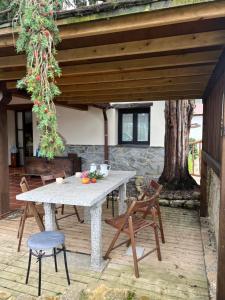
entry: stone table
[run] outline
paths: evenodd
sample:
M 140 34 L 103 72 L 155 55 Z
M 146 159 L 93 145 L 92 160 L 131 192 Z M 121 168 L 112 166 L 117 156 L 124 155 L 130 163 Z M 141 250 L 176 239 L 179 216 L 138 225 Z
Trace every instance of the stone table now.
M 52 183 L 15 196 L 17 200 L 37 202 L 44 203 L 45 215 L 45 230 L 56 230 L 55 217 L 55 204 L 59 204 L 83 206 L 90 209 L 91 221 L 91 265 L 92 269 L 101 271 L 104 266 L 102 256 L 102 204 L 105 202 L 107 194 L 111 193 L 115 189 L 119 188 L 119 214 L 124 213 L 127 209 L 125 200 L 126 198 L 126 183 L 137 174 L 133 171 L 110 171 L 110 175 L 94 184 L 82 184 L 81 179 L 74 176 L 66 178 L 63 184 Z

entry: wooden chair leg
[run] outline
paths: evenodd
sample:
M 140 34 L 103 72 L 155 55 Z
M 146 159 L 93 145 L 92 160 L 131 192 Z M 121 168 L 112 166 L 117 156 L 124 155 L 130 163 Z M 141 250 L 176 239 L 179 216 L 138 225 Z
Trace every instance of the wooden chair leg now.
M 129 221 L 129 227 L 131 242 L 132 249 L 133 255 L 134 269 L 136 278 L 139 278 L 139 272 L 137 256 L 136 249 L 136 244 L 134 234 L 133 228 L 132 217 L 129 217 L 128 223 Z
M 20 221 L 17 234 L 17 238 L 19 238 L 20 234 L 21 226 L 22 225 L 23 213 L 22 214 L 20 218 Z
M 21 226 L 19 236 L 19 238 L 17 252 L 20 252 L 21 244 L 24 230 L 26 218 L 26 210 L 25 210 L 23 215 L 22 218 Z
M 157 252 L 158 260 L 161 261 L 162 259 L 161 255 L 160 246 L 159 240 L 158 233 L 157 225 L 155 223 L 154 229 L 155 239 Z
M 118 230 L 113 239 L 105 255 L 104 254 L 104 259 L 108 259 L 109 257 L 109 255 L 113 248 L 120 234 L 121 230 Z
M 63 216 L 64 212 L 64 205 L 63 203 L 61 210 L 61 213 Z
M 161 213 L 160 208 L 158 203 L 157 206 L 157 212 L 158 216 L 159 226 L 161 237 L 162 243 L 165 243 L 165 240 L 163 227 L 161 215 Z
M 60 230 L 59 224 L 57 219 L 55 215 L 55 221 L 57 229 L 58 230 Z
M 83 219 L 82 221 L 79 215 L 79 213 L 77 209 L 76 205 L 72 206 L 74 207 L 75 213 L 79 222 L 79 223 L 83 223 L 84 221 Z
M 30 203 L 30 209 L 32 212 L 38 226 L 40 230 L 40 231 L 44 231 L 45 229 L 44 224 L 41 218 L 41 217 L 38 212 L 37 209 L 36 209 L 34 204 Z

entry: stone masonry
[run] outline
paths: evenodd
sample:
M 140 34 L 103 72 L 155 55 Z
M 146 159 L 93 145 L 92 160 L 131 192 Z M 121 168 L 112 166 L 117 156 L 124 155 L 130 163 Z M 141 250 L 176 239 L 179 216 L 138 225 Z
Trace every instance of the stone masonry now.
M 123 170 L 136 171 L 137 175 L 146 176 L 158 177 L 162 173 L 164 162 L 164 148 L 160 147 L 141 147 L 137 146 L 132 147 L 120 146 L 109 146 L 109 163 L 113 170 Z M 82 157 L 82 169 L 85 170 L 89 169 L 90 164 L 93 163 L 99 164 L 104 163 L 104 146 L 98 145 L 67 145 L 67 152 L 74 153 L 78 154 L 78 156 Z

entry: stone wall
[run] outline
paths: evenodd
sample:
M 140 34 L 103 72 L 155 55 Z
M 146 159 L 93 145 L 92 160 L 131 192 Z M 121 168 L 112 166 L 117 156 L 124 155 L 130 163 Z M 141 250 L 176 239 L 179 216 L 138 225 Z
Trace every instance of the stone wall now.
M 219 178 L 214 171 L 210 168 L 208 168 L 207 173 L 207 184 L 208 188 L 207 193 L 208 203 L 209 221 L 211 229 L 215 234 L 216 240 L 218 245 L 219 222 L 219 218 L 220 198 L 220 180 Z
M 137 173 L 137 175 L 157 177 L 162 173 L 164 162 L 164 148 L 160 147 L 139 147 L 109 146 L 109 158 L 110 164 L 113 170 L 135 170 Z M 78 154 L 82 159 L 82 169 L 85 170 L 89 169 L 90 164 L 94 162 L 97 164 L 104 163 L 104 146 L 88 145 L 67 145 L 67 152 L 74 153 Z

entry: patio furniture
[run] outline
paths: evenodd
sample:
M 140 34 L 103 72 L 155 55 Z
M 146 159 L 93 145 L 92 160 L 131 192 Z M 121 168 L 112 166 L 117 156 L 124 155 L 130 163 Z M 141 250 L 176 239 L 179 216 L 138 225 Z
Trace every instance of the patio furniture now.
M 109 208 L 109 201 L 111 201 L 112 205 L 112 215 L 114 218 L 115 214 L 115 202 L 117 199 L 117 193 L 118 195 L 117 191 L 112 191 L 111 193 L 107 195 L 107 208 Z
M 18 229 L 17 238 L 19 238 L 18 246 L 17 250 L 18 252 L 20 251 L 23 234 L 26 220 L 28 218 L 34 217 L 38 226 L 40 230 L 40 231 L 44 231 L 45 229 L 43 222 L 43 217 L 45 213 L 44 212 L 43 205 L 40 204 L 36 205 L 35 202 L 27 202 L 23 208 L 23 211 L 20 220 L 19 228 Z M 25 177 L 24 177 L 21 179 L 20 186 L 23 193 L 29 191 L 29 186 L 27 181 Z
M 68 270 L 66 253 L 65 242 L 65 237 L 63 233 L 56 231 L 45 231 L 43 232 L 34 234 L 30 236 L 28 240 L 29 254 L 28 266 L 26 278 L 26 282 L 24 283 L 28 284 L 30 269 L 32 256 L 36 257 L 39 265 L 39 269 L 38 292 L 38 296 L 42 295 L 41 294 L 41 276 L 42 258 L 49 257 L 53 256 L 54 258 L 55 267 L 55 271 L 58 272 L 57 261 L 57 254 L 58 254 L 62 251 L 63 251 L 64 257 L 64 261 L 68 285 L 70 285 L 70 279 Z M 51 249 L 53 249 L 53 253 L 51 254 L 46 254 L 46 250 L 47 251 Z M 60 247 L 61 245 L 61 248 L 57 248 Z
M 76 173 L 81 171 L 81 164 L 82 166 L 81 158 L 77 156 L 78 155 L 74 153 L 70 153 L 67 157 L 55 157 L 51 160 L 47 160 L 46 158 L 33 156 L 31 157 L 25 157 L 25 173 L 30 174 L 34 175 L 32 176 L 37 176 L 57 173 L 61 171 L 62 169 L 66 171 L 67 174 L 72 175 Z
M 156 181 L 152 180 L 151 180 L 148 187 L 144 192 L 140 198 L 140 201 L 142 201 L 146 198 L 144 197 L 151 197 L 155 199 L 154 201 L 150 202 L 148 206 L 138 208 L 137 211 L 138 212 L 142 213 L 144 215 L 141 217 L 145 218 L 149 215 L 153 216 L 152 217 L 156 216 L 158 218 L 158 222 L 157 225 L 160 231 L 162 243 L 165 243 L 165 240 L 163 227 L 161 215 L 160 207 L 158 198 L 163 187 L 163 186 L 157 183 Z
M 45 185 L 54 182 L 56 178 L 60 177 L 64 179 L 66 178 L 66 174 L 65 171 L 60 171 L 62 172 L 52 175 L 54 174 L 48 175 L 41 175 L 41 179 L 44 186 Z M 82 221 L 79 215 L 76 205 L 73 205 L 74 210 L 75 212 L 59 218 L 56 218 L 57 221 L 71 216 L 74 215 L 76 215 L 77 218 L 80 223 L 83 223 L 84 221 L 83 219 Z M 55 209 L 59 210 L 57 209 L 61 208 L 61 213 L 63 216 L 64 212 L 64 204 L 63 204 Z M 57 222 L 56 224 L 58 224 Z
M 104 257 L 107 260 L 111 251 L 125 244 L 129 244 L 131 242 L 133 256 L 135 275 L 138 279 L 139 275 L 138 262 L 144 258 L 148 255 L 155 251 L 157 252 L 158 260 L 161 261 L 161 255 L 159 239 L 158 234 L 158 227 L 156 221 L 156 210 L 154 207 L 157 198 L 153 197 L 148 197 L 148 199 L 143 201 L 133 201 L 126 213 L 118 216 L 118 217 L 111 219 L 105 220 L 106 223 L 116 229 L 117 231 Z M 137 257 L 136 248 L 135 235 L 142 230 L 147 228 L 151 227 L 154 231 L 156 247 L 149 251 L 145 254 L 138 258 Z M 152 207 L 152 212 L 153 220 L 151 221 L 137 216 L 136 212 L 141 209 L 146 207 Z M 128 239 L 116 245 L 115 244 L 121 233 L 127 234 Z
M 103 270 L 105 264 L 102 258 L 102 205 L 106 200 L 106 195 L 119 187 L 119 196 L 118 200 L 119 214 L 125 213 L 127 209 L 126 202 L 126 183 L 137 174 L 133 171 L 110 171 L 110 175 L 94 184 L 82 184 L 81 179 L 74 176 L 68 177 L 67 176 L 65 184 L 60 184 L 54 183 L 43 186 L 26 193 L 15 196 L 17 200 L 26 201 L 44 202 L 45 216 L 45 224 L 46 230 L 55 230 L 55 204 L 60 204 L 84 206 L 86 211 L 88 211 L 91 219 L 91 268 L 97 271 Z

